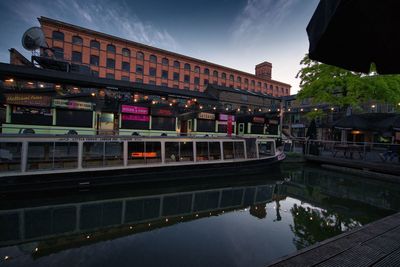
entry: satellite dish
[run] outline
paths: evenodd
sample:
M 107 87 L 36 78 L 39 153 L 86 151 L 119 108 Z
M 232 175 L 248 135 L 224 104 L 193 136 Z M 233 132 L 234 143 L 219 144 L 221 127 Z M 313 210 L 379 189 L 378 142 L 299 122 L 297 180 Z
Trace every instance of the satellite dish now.
M 40 48 L 41 47 L 47 47 L 44 34 L 41 28 L 39 27 L 31 27 L 23 34 L 22 41 L 22 46 L 26 49 L 30 51 L 32 51 Z

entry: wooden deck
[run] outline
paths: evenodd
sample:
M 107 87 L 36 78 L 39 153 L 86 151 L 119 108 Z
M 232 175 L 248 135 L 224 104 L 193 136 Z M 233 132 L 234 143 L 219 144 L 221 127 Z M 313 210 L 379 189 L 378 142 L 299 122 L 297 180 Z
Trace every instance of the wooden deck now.
M 270 266 L 336 266 L 400 266 L 400 212 L 380 220 L 330 239 L 324 241 L 277 260 L 269 265 Z

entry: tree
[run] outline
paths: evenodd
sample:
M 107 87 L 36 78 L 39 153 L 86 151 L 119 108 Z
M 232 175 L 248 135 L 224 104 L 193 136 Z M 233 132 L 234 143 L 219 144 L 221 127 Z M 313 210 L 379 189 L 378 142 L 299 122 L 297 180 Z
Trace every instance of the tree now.
M 365 103 L 371 100 L 384 103 L 389 103 L 397 105 L 400 101 L 400 75 L 378 75 L 373 71 L 367 75 L 360 73 L 349 71 L 333 66 L 325 64 L 309 59 L 307 53 L 301 62 L 302 68 L 295 77 L 300 78 L 300 90 L 298 94 L 298 99 L 312 99 L 312 103 L 326 103 L 341 107 L 351 106 L 354 108 L 359 108 L 361 104 Z

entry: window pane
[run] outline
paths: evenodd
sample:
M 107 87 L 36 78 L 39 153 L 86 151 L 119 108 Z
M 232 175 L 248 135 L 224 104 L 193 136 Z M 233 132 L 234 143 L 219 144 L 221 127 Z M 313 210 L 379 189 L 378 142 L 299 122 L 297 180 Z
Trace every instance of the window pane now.
M 81 37 L 77 36 L 73 36 L 72 41 L 73 44 L 78 45 L 82 45 L 83 43 L 83 41 Z
M 128 62 L 122 62 L 122 70 L 128 72 L 130 71 L 130 63 Z
M 208 142 L 196 142 L 196 160 L 199 161 L 207 160 L 209 159 L 208 154 Z
M 74 62 L 81 63 L 82 61 L 82 54 L 79 52 L 73 51 L 72 54 L 72 61 Z
M 169 65 L 169 60 L 167 58 L 163 58 L 162 60 L 162 64 L 165 65 Z
M 123 56 L 129 57 L 130 55 L 130 50 L 126 48 L 123 48 L 122 51 Z
M 185 71 L 186 70 L 190 70 L 191 69 L 190 64 L 186 63 L 184 66 Z
M 100 43 L 98 41 L 92 40 L 91 39 L 90 46 L 90 47 L 96 49 L 100 49 Z
M 164 70 L 162 70 L 162 79 L 168 79 L 168 71 Z
M 175 81 L 179 81 L 179 73 L 174 72 L 173 75 L 173 80 Z
M 91 55 L 90 58 L 90 64 L 92 65 L 99 66 L 99 57 L 94 55 Z
M 272 142 L 260 142 L 258 145 L 259 153 L 259 157 L 265 157 L 272 156 L 273 154 L 273 149 Z
M 136 54 L 138 60 L 143 60 L 144 58 L 144 54 L 141 52 L 137 52 L 137 56 Z
M 114 79 L 115 77 L 116 76 L 112 73 L 107 73 L 106 76 L 107 79 Z
M 209 120 L 197 119 L 197 131 L 200 132 L 215 132 L 215 121 L 213 120 Z
M 235 158 L 245 158 L 244 151 L 244 146 L 243 142 L 234 142 L 234 146 Z
M 233 143 L 234 142 L 223 142 L 223 147 L 224 159 L 232 159 L 234 158 Z
M 145 162 L 145 158 L 144 151 L 145 153 L 144 146 L 144 142 L 128 142 L 128 164 L 144 164 Z
M 188 75 L 184 75 L 184 81 L 185 83 L 189 83 L 190 81 L 190 76 Z
M 111 68 L 114 69 L 115 67 L 115 60 L 113 59 L 107 58 L 106 68 L 107 66 L 107 68 Z
M 159 142 L 145 142 L 146 147 L 146 151 L 145 155 L 146 159 L 146 163 L 156 163 L 161 162 L 161 143 Z
M 193 161 L 193 142 L 180 142 L 180 161 Z
M 220 143 L 218 142 L 210 142 L 209 145 L 209 150 L 210 160 L 220 160 L 221 158 L 221 154 Z
M 166 142 L 165 145 L 165 162 L 167 163 L 171 162 L 175 162 L 179 161 L 179 142 Z
M 64 41 L 64 35 L 63 33 L 58 31 L 54 31 L 52 35 L 53 39 L 55 40 Z
M 180 68 L 180 62 L 178 61 L 174 61 L 174 67 L 176 68 Z
M 52 169 L 53 167 L 53 147 L 54 143 L 52 142 L 29 142 L 28 145 L 28 150 L 27 169 L 30 170 L 37 170 Z
M 143 66 L 141 65 L 136 65 L 136 73 L 139 74 L 143 74 Z
M 149 68 L 149 75 L 152 76 L 156 76 L 156 68 L 151 68 L 153 67 Z
M 153 116 L 152 119 L 152 129 L 155 130 L 156 130 L 175 131 L 176 129 L 175 117 L 161 117 Z
M 57 59 L 64 59 L 64 50 L 61 48 L 54 47 L 53 49 L 54 53 L 54 57 Z
M 8 142 L 6 143 L 0 143 L 0 172 L 13 171 L 20 171 L 21 169 L 21 151 L 22 143 L 14 143 Z
M 116 50 L 114 45 L 109 44 L 108 46 L 107 44 L 107 52 L 114 53 L 115 53 Z
M 55 147 L 53 155 L 54 157 L 54 169 L 64 169 L 77 168 L 78 162 L 78 143 L 74 142 L 55 142 Z
M 105 155 L 104 160 L 105 158 L 104 165 L 107 166 L 118 166 L 123 164 L 123 143 L 121 142 L 106 142 L 105 145 Z
M 150 62 L 153 63 L 157 63 L 157 57 L 155 55 L 151 55 L 150 58 Z
M 130 80 L 129 76 L 123 76 L 122 75 L 121 80 L 126 81 L 130 81 Z
M 86 168 L 95 167 L 101 167 L 104 165 L 103 164 L 104 142 L 86 142 L 83 144 L 82 163 L 82 167 Z

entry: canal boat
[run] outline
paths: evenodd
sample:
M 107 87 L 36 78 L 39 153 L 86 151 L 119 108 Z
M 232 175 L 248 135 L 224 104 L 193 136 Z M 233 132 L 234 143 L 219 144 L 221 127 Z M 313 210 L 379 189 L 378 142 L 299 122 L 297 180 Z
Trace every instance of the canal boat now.
M 214 175 L 245 176 L 251 173 L 263 171 L 286 158 L 282 148 L 276 146 L 276 140 L 267 138 L 218 137 L 172 137 L 112 136 L 92 136 L 70 135 L 57 136 L 35 135 L 1 135 L 0 140 L 0 191 L 46 189 L 95 186 L 123 183 L 162 180 L 167 179 L 172 180 L 190 178 L 202 178 Z

